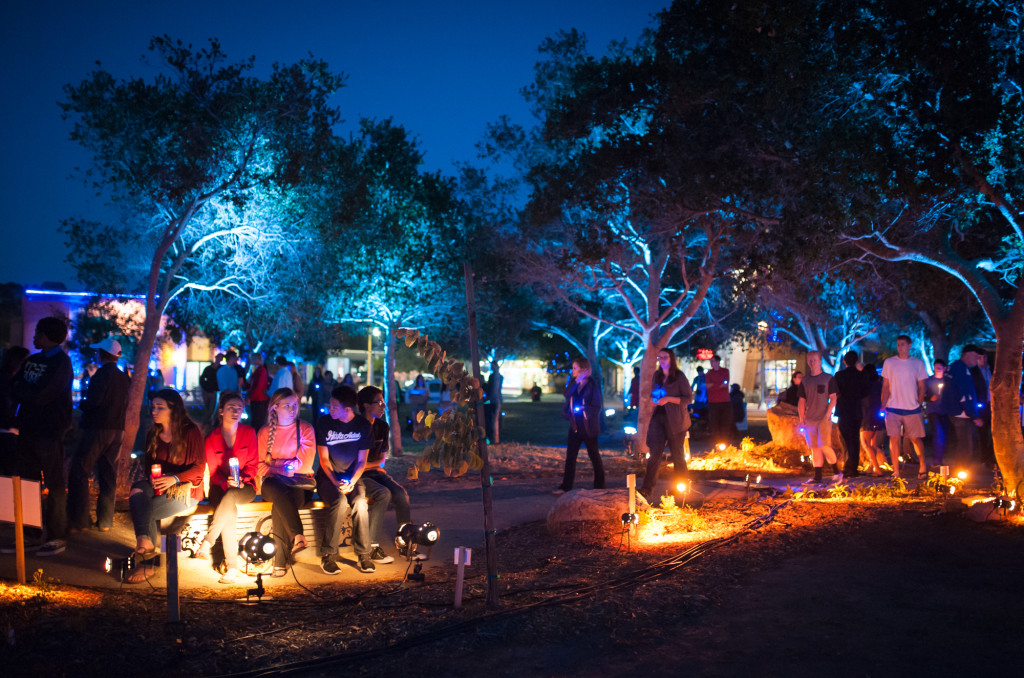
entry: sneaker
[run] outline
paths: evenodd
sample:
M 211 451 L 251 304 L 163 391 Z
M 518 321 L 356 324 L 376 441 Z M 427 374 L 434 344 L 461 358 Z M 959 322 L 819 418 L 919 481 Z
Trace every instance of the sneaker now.
M 816 485 L 821 483 L 821 480 L 813 478 L 811 478 L 806 480 L 801 484 L 806 485 Z
M 838 485 L 842 483 L 845 475 L 841 472 L 838 473 L 833 475 L 832 479 L 833 484 Z
M 217 583 L 233 585 L 241 585 L 246 583 L 246 579 L 237 568 L 229 568 L 219 579 Z
M 429 559 L 429 557 L 426 553 L 422 552 L 417 552 L 415 558 L 415 560 L 421 561 L 425 561 Z
M 333 555 L 326 555 L 321 558 L 321 568 L 324 573 L 330 575 L 336 575 L 340 573 L 340 569 Z M 372 562 L 371 564 L 371 570 L 373 569 Z
M 371 545 L 370 559 L 376 563 L 389 564 L 394 562 L 394 558 L 391 556 L 386 554 L 379 545 Z
M 47 542 L 40 546 L 35 555 L 45 557 L 57 555 L 65 551 L 66 545 L 64 540 L 56 539 Z
M 365 573 L 374 572 L 375 570 L 375 566 L 368 553 L 358 556 L 358 564 L 359 570 Z

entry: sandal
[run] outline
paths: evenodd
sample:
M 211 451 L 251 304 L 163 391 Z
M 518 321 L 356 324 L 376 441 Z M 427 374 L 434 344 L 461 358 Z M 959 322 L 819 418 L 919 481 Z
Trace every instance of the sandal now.
M 291 551 L 292 555 L 294 555 L 307 548 L 308 544 L 307 545 L 304 535 L 296 535 Z
M 239 585 L 246 583 L 246 578 L 235 568 L 230 568 L 224 575 L 219 578 L 218 583 L 222 584 Z
M 287 573 L 287 569 L 284 567 L 274 567 L 270 576 L 276 578 L 284 577 Z
M 149 568 L 144 564 L 138 564 L 127 576 L 124 581 L 132 584 L 141 583 L 148 580 L 153 572 L 153 568 Z
M 207 560 L 211 560 L 211 553 L 212 547 L 209 542 L 203 541 L 200 546 L 196 551 L 192 557 L 196 559 Z

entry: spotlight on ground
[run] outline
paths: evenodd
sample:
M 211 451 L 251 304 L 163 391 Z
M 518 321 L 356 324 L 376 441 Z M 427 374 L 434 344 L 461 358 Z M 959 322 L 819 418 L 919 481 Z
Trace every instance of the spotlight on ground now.
M 957 477 L 961 480 L 965 480 L 968 478 L 968 474 L 966 470 L 962 470 L 957 473 Z
M 636 513 L 631 513 L 627 512 L 622 514 L 621 519 L 622 523 L 624 527 L 631 525 L 636 525 L 639 521 L 639 515 Z
M 136 561 L 135 554 L 133 553 L 126 557 L 120 558 L 108 557 L 105 559 L 104 570 L 110 574 L 116 574 L 121 582 L 126 581 L 130 573 L 134 571 L 136 567 Z
M 440 530 L 432 523 L 426 522 L 420 525 L 412 523 L 405 523 L 398 528 L 395 541 L 399 554 L 405 556 L 409 561 L 416 560 L 413 572 L 407 575 L 406 580 L 422 582 L 426 579 L 422 572 L 422 562 L 416 551 L 419 546 L 431 547 L 439 540 Z
M 265 562 L 273 558 L 276 548 L 273 537 L 254 531 L 244 534 L 239 543 L 238 548 L 238 552 L 247 563 L 257 565 Z

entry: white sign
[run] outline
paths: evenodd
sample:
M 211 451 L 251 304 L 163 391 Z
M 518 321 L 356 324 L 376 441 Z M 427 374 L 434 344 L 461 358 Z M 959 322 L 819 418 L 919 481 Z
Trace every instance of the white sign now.
M 24 526 L 42 527 L 41 494 L 41 482 L 27 480 L 21 479 L 22 516 Z M 0 476 L 0 521 L 14 523 L 15 517 L 13 478 L 5 476 Z

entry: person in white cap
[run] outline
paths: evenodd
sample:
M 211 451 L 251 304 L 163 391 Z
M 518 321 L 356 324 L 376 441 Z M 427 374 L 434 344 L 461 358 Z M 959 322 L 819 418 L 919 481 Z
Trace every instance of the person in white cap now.
M 85 530 L 93 524 L 88 513 L 89 481 L 95 468 L 99 482 L 96 527 L 102 531 L 109 531 L 113 524 L 118 456 L 123 434 L 130 379 L 116 364 L 122 353 L 121 343 L 108 337 L 90 348 L 97 349 L 100 367 L 90 380 L 87 392 L 80 406 L 82 411 L 80 422 L 81 438 L 70 467 L 68 497 L 68 517 L 70 531 Z

